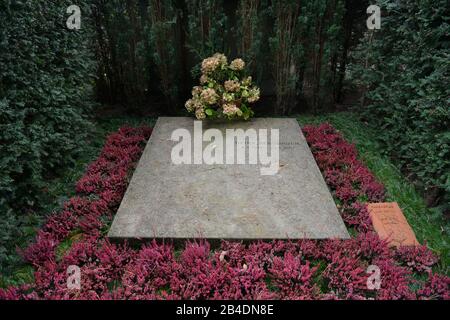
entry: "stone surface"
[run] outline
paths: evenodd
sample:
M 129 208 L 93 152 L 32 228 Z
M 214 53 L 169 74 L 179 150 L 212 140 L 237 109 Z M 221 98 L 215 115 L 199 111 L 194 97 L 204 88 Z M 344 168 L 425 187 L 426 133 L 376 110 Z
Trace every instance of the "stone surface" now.
M 419 244 L 413 231 L 407 221 L 401 210 L 396 202 L 391 202 L 389 203 L 372 203 L 368 205 L 368 209 L 375 230 L 381 239 L 385 239 L 389 241 L 390 246 L 414 246 Z
M 250 121 L 225 123 L 203 122 L 203 130 L 210 128 L 217 128 L 223 132 L 228 128 L 279 129 L 280 169 L 277 175 L 260 175 L 260 164 L 224 165 L 188 164 L 174 165 L 171 160 L 171 150 L 179 142 L 170 140 L 174 129 L 185 128 L 192 132 L 194 125 L 193 119 L 181 117 L 160 117 L 157 122 L 110 229 L 108 236 L 114 239 L 134 238 L 143 239 L 155 238 L 184 239 L 194 238 L 251 240 L 256 239 L 335 238 L 349 238 L 348 233 L 317 165 L 296 120 L 285 118 L 256 118 Z

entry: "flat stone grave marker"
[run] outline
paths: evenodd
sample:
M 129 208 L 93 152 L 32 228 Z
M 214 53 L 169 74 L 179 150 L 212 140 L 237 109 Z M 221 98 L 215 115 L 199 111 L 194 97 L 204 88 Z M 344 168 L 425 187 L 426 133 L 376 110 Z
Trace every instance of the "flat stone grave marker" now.
M 234 140 L 236 147 L 246 148 L 246 164 L 174 164 L 171 157 L 173 147 L 180 145 L 180 140 L 173 141 L 171 137 L 175 129 L 185 128 L 194 138 L 194 119 L 183 117 L 160 117 L 155 126 L 110 229 L 108 236 L 113 239 L 191 239 L 195 238 L 240 240 L 269 239 L 328 238 L 350 238 L 325 182 L 296 120 L 288 118 L 256 118 L 246 122 L 217 122 L 205 121 L 201 123 L 203 131 L 210 128 L 218 128 L 225 136 L 229 128 L 254 129 L 267 129 L 267 149 L 272 149 L 270 129 L 279 129 L 279 162 L 278 173 L 271 175 L 261 175 L 262 168 L 268 167 L 259 162 L 249 165 L 249 140 L 244 141 Z M 203 142 L 204 151 L 211 142 Z
M 413 231 L 402 212 L 400 208 L 396 202 L 388 202 L 384 203 L 372 203 L 368 205 L 369 213 L 375 230 L 381 239 L 388 240 L 390 246 L 415 246 L 419 244 Z

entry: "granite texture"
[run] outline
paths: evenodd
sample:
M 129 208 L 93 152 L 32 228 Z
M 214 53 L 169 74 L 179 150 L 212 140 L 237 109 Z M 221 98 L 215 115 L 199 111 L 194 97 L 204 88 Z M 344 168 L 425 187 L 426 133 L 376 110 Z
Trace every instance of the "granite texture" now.
M 276 175 L 260 175 L 260 164 L 221 165 L 187 164 L 174 165 L 171 160 L 172 147 L 179 143 L 170 139 L 174 129 L 185 128 L 192 132 L 194 125 L 194 119 L 181 117 L 160 117 L 157 122 L 133 176 L 108 235 L 111 239 L 190 239 L 195 238 L 243 240 L 263 239 L 330 238 L 348 238 L 349 236 L 330 193 L 296 120 L 288 118 L 256 118 L 247 122 L 202 122 L 203 129 L 216 128 L 224 132 L 226 128 L 244 128 L 264 129 L 277 128 L 280 133 L 280 169 Z

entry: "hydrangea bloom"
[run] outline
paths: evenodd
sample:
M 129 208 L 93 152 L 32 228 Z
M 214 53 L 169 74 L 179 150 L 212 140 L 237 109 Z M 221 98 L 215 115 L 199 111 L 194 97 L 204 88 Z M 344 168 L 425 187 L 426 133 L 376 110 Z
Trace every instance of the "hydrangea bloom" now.
M 260 96 L 260 89 L 252 84 L 252 78 L 244 75 L 245 62 L 241 59 L 235 59 L 229 64 L 226 56 L 217 52 L 212 56 L 207 58 L 202 61 L 201 68 L 202 74 L 200 78 L 200 86 L 195 86 L 192 91 L 192 98 L 185 102 L 185 106 L 189 113 L 194 113 L 197 119 L 202 119 L 209 118 L 218 119 L 222 118 L 229 119 L 249 119 L 254 114 L 250 106 L 259 100 Z

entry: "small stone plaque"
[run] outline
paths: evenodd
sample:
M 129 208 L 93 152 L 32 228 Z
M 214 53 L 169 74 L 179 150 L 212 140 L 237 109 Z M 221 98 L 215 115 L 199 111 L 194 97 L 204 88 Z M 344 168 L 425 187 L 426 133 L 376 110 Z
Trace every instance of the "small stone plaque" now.
M 389 240 L 389 245 L 398 247 L 401 246 L 415 246 L 419 244 L 413 231 L 406 219 L 401 210 L 396 202 L 390 202 L 388 203 L 372 203 L 368 205 L 368 209 L 375 231 L 377 232 L 381 239 Z
M 175 130 L 182 130 L 193 135 L 200 122 L 184 117 L 160 117 L 157 122 L 137 167 L 109 232 L 109 237 L 116 239 L 188 239 L 192 238 L 250 240 L 258 239 L 339 238 L 350 238 L 325 182 L 303 135 L 296 119 L 258 118 L 243 122 L 201 122 L 203 130 L 213 129 L 226 135 L 229 130 L 258 130 L 258 144 L 269 147 L 279 145 L 279 171 L 274 175 L 264 175 L 267 165 L 258 163 L 230 164 L 207 164 L 194 156 L 196 148 L 201 148 L 201 141 L 192 145 L 193 164 L 174 162 L 172 154 L 180 143 L 171 139 Z M 279 142 L 259 140 L 264 133 L 273 130 L 279 130 Z M 248 151 L 254 144 L 241 142 L 230 148 L 244 148 L 248 157 Z M 204 142 L 204 150 L 211 146 L 210 142 Z M 215 148 L 218 153 L 222 146 Z

